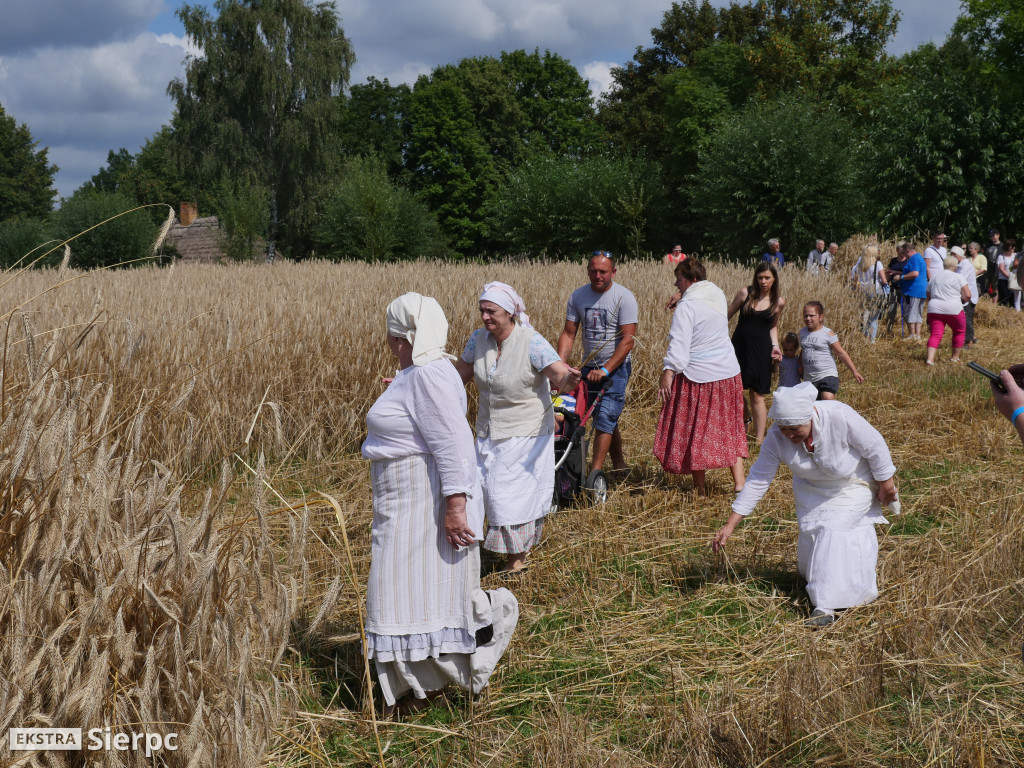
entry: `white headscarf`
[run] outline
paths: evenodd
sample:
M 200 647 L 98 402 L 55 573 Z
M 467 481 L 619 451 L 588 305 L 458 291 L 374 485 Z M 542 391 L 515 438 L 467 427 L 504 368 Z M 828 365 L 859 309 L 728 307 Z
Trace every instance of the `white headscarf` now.
M 818 390 L 812 382 L 802 382 L 794 387 L 781 387 L 774 392 L 772 406 L 767 417 L 774 419 L 776 424 L 780 426 L 799 426 L 813 421 L 814 405 L 818 395 Z
M 501 282 L 492 282 L 485 285 L 483 292 L 478 301 L 488 301 L 494 303 L 517 318 L 522 326 L 529 329 L 534 329 L 525 310 L 525 304 L 519 294 L 510 286 Z
M 444 357 L 454 359 L 443 352 L 447 341 L 448 323 L 441 307 L 435 299 L 413 292 L 409 292 L 392 301 L 386 312 L 387 333 L 393 337 L 405 339 L 413 344 L 413 365 L 422 366 Z

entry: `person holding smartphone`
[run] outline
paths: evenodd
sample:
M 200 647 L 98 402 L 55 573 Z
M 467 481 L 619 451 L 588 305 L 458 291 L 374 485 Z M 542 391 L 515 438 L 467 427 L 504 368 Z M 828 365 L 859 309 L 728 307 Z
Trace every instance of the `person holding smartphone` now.
M 991 382 L 993 396 L 998 410 L 1014 425 L 1021 440 L 1024 445 L 1024 389 L 1021 388 L 1021 384 L 1024 380 L 1024 364 L 1017 364 L 1006 370 L 1000 371 L 999 375 L 1006 392 L 1002 391 L 996 382 Z

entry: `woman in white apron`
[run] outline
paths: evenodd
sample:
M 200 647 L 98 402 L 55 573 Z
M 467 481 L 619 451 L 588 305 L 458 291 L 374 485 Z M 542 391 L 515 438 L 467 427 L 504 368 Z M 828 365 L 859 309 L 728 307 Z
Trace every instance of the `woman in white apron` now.
M 571 392 L 580 381 L 580 372 L 564 364 L 552 346 L 531 324 L 522 299 L 512 287 L 498 281 L 486 284 L 478 302 L 483 328 L 474 331 L 455 366 L 464 381 L 475 380 L 479 395 L 476 425 L 476 445 L 488 529 L 483 548 L 506 556 L 503 572 L 518 574 L 524 570 L 528 553 L 541 539 L 544 517 L 550 509 L 554 483 L 554 441 L 555 425 L 550 391 Z
M 798 386 L 776 390 L 769 417 L 775 420 L 735 502 L 727 524 L 717 532 L 712 547 L 717 552 L 731 536 L 738 523 L 751 512 L 767 490 L 782 462 L 791 469 L 799 532 L 798 547 L 798 570 L 807 582 L 807 593 L 814 607 L 809 624 L 822 627 L 836 620 L 835 611 L 868 603 L 877 597 L 876 567 L 878 548 L 875 524 L 888 522 L 881 512 L 883 504 L 898 512 L 897 493 L 894 482 L 895 468 L 883 436 L 851 407 L 838 401 L 816 401 L 817 389 L 806 381 Z

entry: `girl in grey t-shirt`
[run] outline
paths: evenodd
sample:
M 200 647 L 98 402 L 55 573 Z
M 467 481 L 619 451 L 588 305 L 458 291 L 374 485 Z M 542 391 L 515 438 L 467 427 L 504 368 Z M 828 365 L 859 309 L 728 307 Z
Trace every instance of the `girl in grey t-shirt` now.
M 862 383 L 864 378 L 857 370 L 850 356 L 839 343 L 837 334 L 832 330 L 824 326 L 824 308 L 820 302 L 815 301 L 805 304 L 803 311 L 803 317 L 806 327 L 801 329 L 799 335 L 804 379 L 814 384 L 818 389 L 819 394 L 818 399 L 825 400 L 835 399 L 839 384 L 838 371 L 833 354 L 849 369 L 858 383 Z

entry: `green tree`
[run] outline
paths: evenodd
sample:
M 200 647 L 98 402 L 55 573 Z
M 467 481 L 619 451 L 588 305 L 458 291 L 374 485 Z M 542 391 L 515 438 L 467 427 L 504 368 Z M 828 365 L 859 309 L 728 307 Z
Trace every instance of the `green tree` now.
M 407 174 L 404 169 L 409 140 L 408 114 L 413 90 L 406 83 L 392 86 L 386 77 L 382 82 L 371 76 L 366 83 L 353 85 L 345 103 L 339 140 L 345 154 L 351 157 L 372 155 L 383 160 L 391 177 L 396 179 Z
M 140 210 L 117 216 L 136 207 L 135 201 L 120 193 L 106 193 L 93 190 L 79 190 L 71 198 L 63 200 L 60 208 L 54 217 L 54 227 L 57 237 L 62 240 L 69 240 L 72 253 L 71 264 L 76 267 L 87 268 L 122 265 L 131 266 L 148 261 L 158 228 L 144 210 Z
M 767 98 L 796 89 L 861 110 L 868 108 L 864 93 L 873 90 L 882 73 L 885 46 L 896 30 L 899 17 L 889 0 L 754 0 L 742 5 L 734 2 L 716 9 L 709 0 L 679 0 L 665 12 L 661 26 L 652 30 L 652 46 L 637 49 L 632 61 L 612 70 L 613 87 L 600 104 L 600 119 L 615 140 L 628 146 L 645 148 L 660 159 L 667 151 L 662 140 L 670 126 L 665 102 L 674 89 L 661 84 L 660 79 L 682 68 L 697 68 L 697 81 L 728 89 L 732 104 L 742 104 L 751 93 Z M 734 69 L 731 76 L 720 69 L 724 63 Z M 707 56 L 707 50 L 721 49 L 720 55 Z
M 997 92 L 996 76 L 979 66 L 977 49 L 965 40 L 953 36 L 941 49 L 929 44 L 904 57 L 902 78 L 886 89 L 871 126 L 872 153 L 868 161 L 875 221 L 888 231 L 908 233 L 940 226 L 969 238 L 997 223 L 1006 231 L 1022 224 L 1017 186 L 1010 181 L 1019 177 L 1024 160 L 1024 118 L 1013 103 L 1004 104 L 992 96 Z
M 780 237 L 785 248 L 811 242 L 818 237 L 840 240 L 857 231 L 863 222 L 862 148 L 853 125 L 833 108 L 810 100 L 789 96 L 768 102 L 753 101 L 742 113 L 719 129 L 707 151 L 700 157 L 699 170 L 691 189 L 694 211 L 700 216 L 705 234 L 704 251 L 724 251 L 736 257 L 762 252 L 768 237 Z
M 171 152 L 173 136 L 170 126 L 163 126 L 158 132 L 148 139 L 137 154 L 133 155 L 125 148 L 109 152 L 106 166 L 102 168 L 84 184 L 82 188 L 107 193 L 121 193 L 132 199 L 139 205 L 163 203 L 176 209 L 181 202 L 190 200 L 196 202 L 201 210 L 210 210 L 215 204 L 215 196 L 208 194 L 195 195 L 176 168 Z M 151 208 L 150 213 L 158 224 L 166 217 L 166 208 Z
M 252 260 L 258 258 L 258 251 L 263 245 L 263 237 L 267 230 L 268 222 L 268 204 L 269 190 L 255 178 L 242 176 L 224 179 L 218 187 L 216 205 L 219 215 L 219 222 L 225 236 L 225 256 L 236 261 Z
M 429 76 L 421 76 L 414 87 L 408 110 L 409 140 L 406 162 L 414 187 L 436 212 L 454 250 L 462 255 L 496 249 L 487 224 L 494 194 L 507 173 L 538 152 L 565 152 L 577 156 L 591 149 L 598 137 L 588 85 L 570 63 L 555 54 L 517 51 L 494 57 L 471 58 L 435 69 Z
M 955 34 L 962 36 L 978 51 L 985 71 L 1000 75 L 1003 84 L 1008 90 L 1012 98 L 1019 99 L 1024 93 L 1024 11 L 1024 7 L 1019 0 L 961 0 L 965 13 L 958 19 L 954 29 Z
M 497 194 L 493 226 L 511 253 L 559 257 L 572 256 L 597 248 L 635 255 L 649 247 L 665 212 L 663 183 L 656 164 L 639 157 L 598 154 L 580 158 L 547 154 L 534 157 L 512 172 Z
M 51 213 L 54 199 L 53 178 L 58 169 L 56 165 L 50 165 L 47 158 L 48 148 L 37 150 L 38 143 L 32 137 L 26 124 L 19 125 L 0 105 L 0 220 L 27 217 L 46 217 Z
M 413 168 L 416 187 L 438 218 L 456 253 L 466 255 L 481 250 L 487 237 L 485 200 L 501 179 L 497 164 L 490 153 L 487 141 L 475 124 L 471 102 L 461 88 L 451 81 L 430 79 L 424 76 L 417 81 L 410 109 L 410 164 Z
M 691 66 L 679 68 L 659 78 L 658 83 L 662 89 L 664 129 L 656 146 L 655 155 L 661 157 L 666 176 L 681 185 L 691 175 L 696 172 L 699 154 L 706 149 L 718 126 L 740 108 L 754 88 L 753 74 L 742 47 L 731 43 L 720 43 L 695 53 Z
M 378 158 L 353 158 L 347 162 L 337 184 L 328 195 L 317 235 L 323 254 L 333 258 L 355 258 L 371 260 L 393 260 L 443 256 L 445 249 L 445 242 L 435 215 L 410 190 L 389 180 L 384 161 Z
M 268 258 L 272 259 L 279 242 L 287 255 L 300 256 L 307 252 L 316 217 L 315 196 L 320 187 L 335 174 L 340 153 L 338 138 L 343 91 L 354 56 L 349 40 L 344 36 L 332 2 L 311 6 L 300 0 L 216 0 L 216 18 L 203 6 L 184 5 L 178 12 L 187 34 L 203 54 L 187 59 L 185 78 L 172 80 L 167 91 L 175 99 L 174 154 L 197 189 L 208 189 L 253 179 L 267 191 L 266 245 Z

